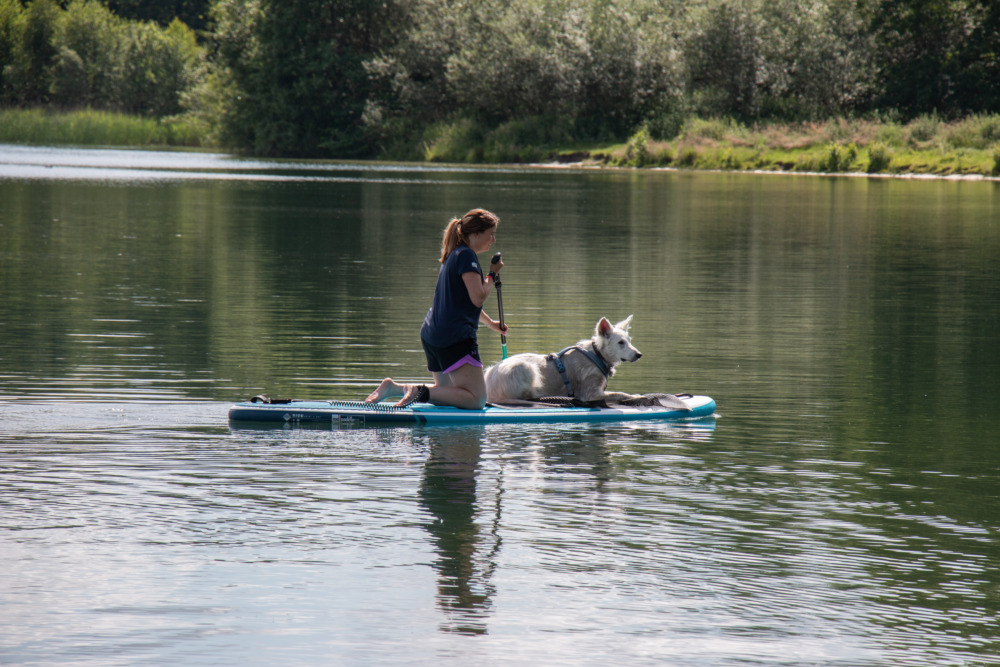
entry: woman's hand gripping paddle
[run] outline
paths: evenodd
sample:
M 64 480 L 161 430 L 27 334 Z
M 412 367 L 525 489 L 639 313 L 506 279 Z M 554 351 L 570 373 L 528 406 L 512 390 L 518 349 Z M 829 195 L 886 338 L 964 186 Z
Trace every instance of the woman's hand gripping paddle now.
M 500 326 L 501 332 L 505 330 L 504 321 L 501 287 L 501 282 L 498 275 L 494 271 L 494 282 L 496 289 Z M 506 359 L 508 355 L 506 338 L 505 334 L 501 333 L 502 353 L 502 359 Z M 501 259 L 501 253 L 497 252 L 491 260 L 491 268 L 499 263 Z

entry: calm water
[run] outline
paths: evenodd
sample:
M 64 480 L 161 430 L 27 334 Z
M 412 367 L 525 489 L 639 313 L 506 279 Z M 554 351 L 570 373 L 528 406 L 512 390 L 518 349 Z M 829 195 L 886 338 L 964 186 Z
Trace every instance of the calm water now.
M 397 665 L 405 664 L 979 666 L 1000 662 L 1000 183 L 654 172 L 472 169 L 404 165 L 266 162 L 215 155 L 0 147 L 0 664 Z M 626 391 L 688 391 L 713 395 L 720 407 L 716 423 L 361 430 L 234 428 L 226 420 L 228 403 L 257 394 L 338 399 L 361 398 L 383 377 L 425 378 L 417 331 L 432 293 L 441 228 L 448 218 L 476 205 L 497 211 L 510 351 L 554 351 L 588 336 L 598 318 L 635 315 L 632 332 L 644 359 L 621 369 L 611 387 Z M 486 362 L 499 360 L 499 339 L 484 330 L 480 343 Z

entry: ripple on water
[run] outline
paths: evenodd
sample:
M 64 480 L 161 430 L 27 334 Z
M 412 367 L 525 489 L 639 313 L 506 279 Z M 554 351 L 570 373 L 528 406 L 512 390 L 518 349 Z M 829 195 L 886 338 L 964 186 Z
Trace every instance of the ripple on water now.
M 228 406 L 216 403 L 36 403 L 5 404 L 17 418 L 18 432 L 0 435 L 5 461 L 0 487 L 10 612 L 22 618 L 24 631 L 5 640 L 8 654 L 35 656 L 29 636 L 45 637 L 45 654 L 102 662 L 165 655 L 233 655 L 233 642 L 255 637 L 264 655 L 275 656 L 273 637 L 285 632 L 306 640 L 305 662 L 322 655 L 354 655 L 363 640 L 381 642 L 370 662 L 394 663 L 413 650 L 428 657 L 436 645 L 456 647 L 454 656 L 471 657 L 446 639 L 409 646 L 400 638 L 486 634 L 490 639 L 478 656 L 485 662 L 531 660 L 534 637 L 544 637 L 553 654 L 592 664 L 611 659 L 653 664 L 668 650 L 673 665 L 706 665 L 738 660 L 768 664 L 886 665 L 955 662 L 989 650 L 995 618 L 987 602 L 995 584 L 987 530 L 943 515 L 920 515 L 870 493 L 884 476 L 855 462 L 814 455 L 823 443 L 803 443 L 812 456 L 755 443 L 722 445 L 718 429 L 693 426 L 353 430 L 289 429 L 231 429 L 219 420 Z M 396 629 L 393 640 L 372 636 L 374 618 Z

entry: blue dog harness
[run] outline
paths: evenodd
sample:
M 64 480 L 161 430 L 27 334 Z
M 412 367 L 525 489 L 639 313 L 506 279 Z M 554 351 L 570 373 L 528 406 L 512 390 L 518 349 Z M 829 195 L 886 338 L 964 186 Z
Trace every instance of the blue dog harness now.
M 588 350 L 578 345 L 574 345 L 566 348 L 557 353 L 549 354 L 548 358 L 553 362 L 563 381 L 569 397 L 574 397 L 573 389 L 568 377 L 562 358 L 567 353 L 572 350 L 576 350 L 584 354 L 591 362 L 595 364 L 605 377 L 610 377 L 611 373 L 610 369 L 607 364 L 596 351 Z

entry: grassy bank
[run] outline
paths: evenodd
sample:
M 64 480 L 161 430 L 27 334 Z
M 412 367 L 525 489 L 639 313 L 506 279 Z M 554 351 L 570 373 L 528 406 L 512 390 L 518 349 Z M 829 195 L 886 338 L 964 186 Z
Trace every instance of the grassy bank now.
M 977 115 L 950 123 L 928 115 L 904 124 L 882 121 L 842 119 L 809 123 L 765 123 L 749 126 L 732 121 L 692 118 L 682 123 L 673 139 L 657 140 L 644 126 L 625 143 L 613 145 L 559 145 L 571 132 L 560 132 L 558 122 L 509 124 L 491 131 L 482 131 L 466 120 L 434 131 L 425 144 L 424 159 L 463 162 L 558 162 L 588 165 L 794 172 L 957 175 L 1000 176 L 1000 115 Z
M 85 110 L 69 112 L 53 112 L 35 109 L 0 109 L 0 142 L 39 145 L 64 145 L 142 147 L 200 147 L 208 145 L 205 140 L 206 132 L 189 121 L 178 119 L 153 119 L 103 111 Z
M 417 140 L 400 142 L 384 159 L 469 163 L 566 163 L 579 165 L 791 172 L 954 175 L 1000 176 L 1000 115 L 975 115 L 951 123 L 928 115 L 903 124 L 889 121 L 839 119 L 808 123 L 766 123 L 748 125 L 729 120 L 691 118 L 673 125 L 672 139 L 657 139 L 657 128 L 641 127 L 626 143 L 578 143 L 572 121 L 538 117 L 487 128 L 467 118 L 427 128 Z M 99 111 L 51 112 L 40 110 L 0 110 L 0 142 L 42 145 L 75 145 L 137 147 L 214 147 L 209 129 L 185 118 L 159 120 Z
M 975 115 L 949 124 L 934 117 L 922 117 L 906 124 L 860 120 L 840 120 L 803 124 L 769 124 L 750 127 L 728 121 L 692 120 L 686 123 L 677 137 L 670 141 L 655 141 L 642 129 L 625 144 L 599 153 L 597 157 L 613 164 L 651 166 L 671 166 L 704 169 L 753 170 L 834 173 L 859 172 L 867 173 L 1000 176 L 1000 115 Z

